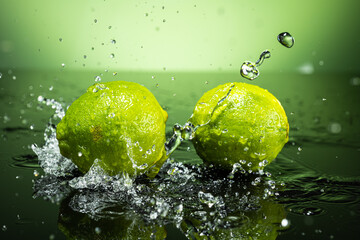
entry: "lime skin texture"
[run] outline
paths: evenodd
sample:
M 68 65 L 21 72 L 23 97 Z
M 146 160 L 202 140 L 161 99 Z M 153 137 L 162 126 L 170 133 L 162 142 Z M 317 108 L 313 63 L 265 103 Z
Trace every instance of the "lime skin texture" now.
M 87 89 L 87 92 L 74 101 L 68 109 L 64 117 L 58 125 L 56 134 L 61 154 L 65 157 L 71 159 L 81 172 L 86 173 L 95 161 L 110 175 L 125 173 L 131 176 L 136 176 L 146 172 L 151 177 L 155 176 L 163 163 L 167 158 L 164 145 L 165 141 L 165 125 L 168 115 L 161 107 L 156 99 L 148 89 L 136 83 L 121 81 L 114 81 L 105 83 L 97 83 Z
M 205 93 L 196 104 L 193 114 L 189 120 L 195 127 L 195 135 L 193 139 L 193 143 L 197 153 L 203 160 L 206 164 L 210 164 L 223 169 L 233 169 L 234 164 L 240 164 L 243 169 L 247 171 L 256 171 L 261 170 L 275 158 L 288 140 L 289 126 L 285 112 L 279 101 L 270 93 L 266 90 L 254 85 L 238 82 L 236 83 L 228 83 L 219 86 Z

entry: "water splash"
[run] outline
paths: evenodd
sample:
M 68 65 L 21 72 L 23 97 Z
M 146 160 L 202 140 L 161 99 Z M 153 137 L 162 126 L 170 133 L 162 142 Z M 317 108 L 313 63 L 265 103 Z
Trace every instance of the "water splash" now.
M 173 128 L 173 134 L 171 138 L 165 143 L 165 148 L 167 152 L 167 155 L 169 155 L 180 145 L 182 141 L 187 140 L 192 140 L 194 136 L 195 132 L 196 129 L 195 129 L 194 125 L 188 122 L 183 126 L 182 126 L 179 124 L 175 124 Z
M 249 80 L 253 80 L 257 78 L 258 77 L 260 73 L 257 67 L 261 66 L 265 59 L 267 59 L 271 57 L 270 51 L 268 50 L 266 50 L 262 52 L 258 60 L 254 63 L 250 61 L 245 61 L 242 65 L 240 69 L 240 72 L 241 76 Z
M 271 54 L 269 50 L 266 50 L 262 52 L 259 58 L 256 62 L 257 63 L 255 63 L 257 67 L 261 66 L 261 64 L 265 61 L 263 60 L 267 59 L 271 57 Z

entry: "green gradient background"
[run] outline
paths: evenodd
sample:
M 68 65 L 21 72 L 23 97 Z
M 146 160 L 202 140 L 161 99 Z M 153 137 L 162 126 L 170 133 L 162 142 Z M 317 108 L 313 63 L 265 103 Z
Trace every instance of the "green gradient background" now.
M 164 67 L 168 71 L 239 71 L 239 67 L 244 60 L 255 61 L 263 50 L 268 49 L 272 52 L 271 62 L 262 66 L 262 71 L 295 71 L 304 64 L 313 64 L 315 71 L 358 71 L 359 61 L 360 23 L 358 19 L 359 1 L 319 0 L 293 1 L 276 0 L 272 1 L 214 0 L 182 1 L 169 0 L 141 1 L 92 0 L 88 1 L 18 0 L 0 0 L 0 68 L 33 69 L 59 69 L 64 62 L 68 70 L 84 69 L 103 70 L 162 71 Z M 291 51 L 278 44 L 276 38 L 277 34 L 286 30 L 295 36 L 296 42 Z M 111 53 L 115 53 L 115 58 L 110 58 Z M 116 44 L 111 43 L 112 38 L 116 40 Z M 319 65 L 320 60 L 325 64 Z
M 194 106 L 203 93 L 221 84 L 232 81 L 250 82 L 239 75 L 239 67 L 245 60 L 256 61 L 262 51 L 268 48 L 273 55 L 260 66 L 261 76 L 252 83 L 267 89 L 280 100 L 287 114 L 291 128 L 290 133 L 290 142 L 281 153 L 289 159 L 289 168 L 296 167 L 292 162 L 302 164 L 311 170 L 333 177 L 346 179 L 359 176 L 360 142 L 360 59 L 360 23 L 359 18 L 360 0 L 328 0 L 282 1 L 271 0 L 246 1 L 240 0 L 161 1 L 69 0 L 0 0 L 0 111 L 0 175 L 1 209 L 0 226 L 7 225 L 8 231 L 0 231 L 0 239 L 48 239 L 53 233 L 58 240 L 66 238 L 57 227 L 58 206 L 40 198 L 32 199 L 33 189 L 34 169 L 41 171 L 37 164 L 37 160 L 29 146 L 35 143 L 41 146 L 44 141 L 44 130 L 54 110 L 37 102 L 38 95 L 57 100 L 68 105 L 85 92 L 87 87 L 93 84 L 95 76 L 100 75 L 103 81 L 126 80 L 142 84 L 150 90 L 168 113 L 167 130 L 168 136 L 172 131 L 172 126 L 176 123 L 184 124 L 191 114 Z M 360 233 L 358 226 L 359 210 L 357 202 L 349 204 L 318 203 L 329 212 L 315 217 L 287 214 L 293 228 L 277 239 L 303 239 L 306 232 L 306 239 L 328 239 L 331 234 L 337 239 L 357 239 Z M 199 161 L 193 146 L 189 143 L 180 147 L 173 155 L 176 160 L 186 162 Z M 275 37 L 283 31 L 289 31 L 295 38 L 295 46 L 290 49 L 281 46 Z M 169 239 L 180 239 L 183 235 L 174 226 L 167 226 Z M 333 123 L 341 124 L 341 131 L 336 133 L 329 131 Z M 316 229 L 322 229 L 322 236 L 316 233 Z M 111 43 L 112 38 L 116 40 L 116 44 Z M 109 58 L 113 52 L 116 58 Z M 29 162 L 32 166 L 21 165 Z M 111 72 L 119 72 L 115 77 Z M 192 147 L 188 153 L 187 146 Z

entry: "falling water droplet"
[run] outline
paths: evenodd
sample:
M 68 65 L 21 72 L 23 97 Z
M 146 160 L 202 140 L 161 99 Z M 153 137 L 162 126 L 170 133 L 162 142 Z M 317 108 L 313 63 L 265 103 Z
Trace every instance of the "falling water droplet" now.
M 256 62 L 257 63 L 255 63 L 258 68 L 262 63 L 263 63 L 265 59 L 267 59 L 271 57 L 270 51 L 266 50 L 262 52 L 259 58 Z
M 7 226 L 5 225 L 2 226 L 2 231 L 6 232 L 5 231 L 7 230 Z
M 112 52 L 110 55 L 110 58 L 114 58 L 115 56 L 114 52 L 113 54 Z
M 2 77 L 2 73 L 0 71 L 0 80 Z
M 258 77 L 260 73 L 255 64 L 249 61 L 245 61 L 242 65 L 240 71 L 241 76 L 247 79 L 252 80 L 253 80 Z
M 277 38 L 280 43 L 284 46 L 288 48 L 290 48 L 294 45 L 294 41 L 295 41 L 293 37 L 292 38 L 291 34 L 287 32 L 282 32 L 284 33 L 280 33 Z
M 283 220 L 282 218 L 281 225 L 283 227 L 288 227 L 290 224 L 289 220 L 285 218 Z
M 342 131 L 342 127 L 341 124 L 340 124 L 336 122 L 333 122 L 329 124 L 328 127 L 328 131 L 333 134 L 338 134 Z
M 114 39 L 112 39 L 111 42 L 112 44 L 116 44 L 116 40 Z
M 39 172 L 36 170 L 34 170 L 33 173 L 34 176 L 37 177 L 39 176 Z
M 96 19 L 94 19 L 94 23 L 97 23 L 99 21 Z
M 59 41 L 62 42 L 64 40 L 61 38 L 59 38 Z
M 99 227 L 95 227 L 95 232 L 96 234 L 100 234 L 101 233 L 101 229 Z
M 65 65 L 64 62 L 63 64 L 62 62 L 61 67 L 63 67 L 64 69 Z
M 113 76 L 116 76 L 117 74 L 117 72 L 113 72 Z
M 94 78 L 95 82 L 97 82 L 101 81 L 101 77 L 99 76 L 95 76 L 95 80 Z

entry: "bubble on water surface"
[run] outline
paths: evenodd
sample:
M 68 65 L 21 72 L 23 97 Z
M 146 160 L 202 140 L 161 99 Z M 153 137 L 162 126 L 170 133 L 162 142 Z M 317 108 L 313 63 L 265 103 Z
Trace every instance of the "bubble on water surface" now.
M 291 48 L 294 44 L 295 40 L 294 39 L 291 35 L 291 34 L 287 32 L 283 32 L 279 34 L 277 38 L 280 43 L 284 46 L 288 48 Z

